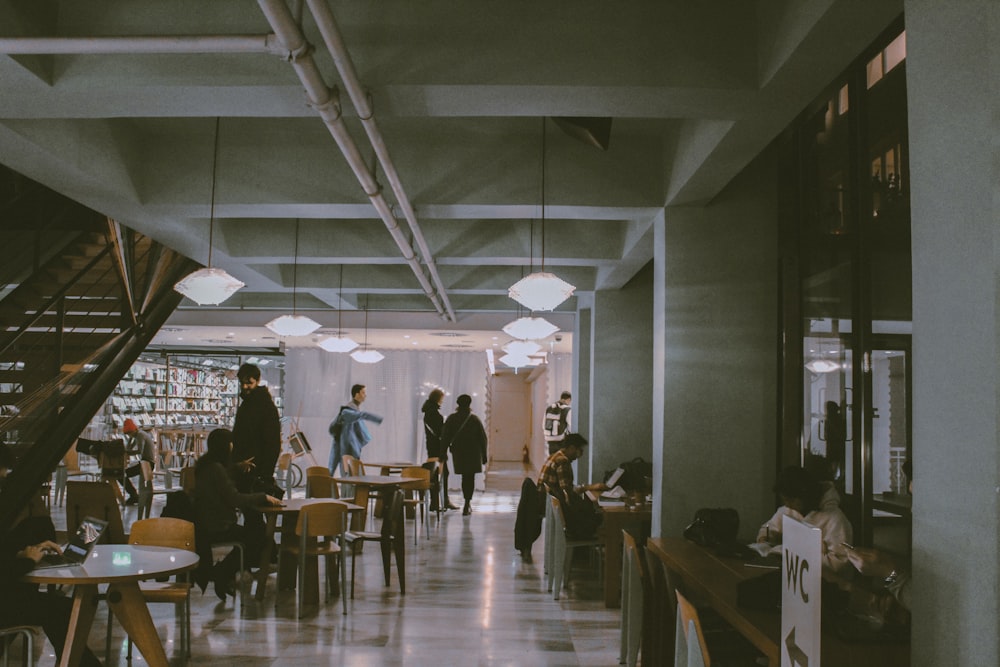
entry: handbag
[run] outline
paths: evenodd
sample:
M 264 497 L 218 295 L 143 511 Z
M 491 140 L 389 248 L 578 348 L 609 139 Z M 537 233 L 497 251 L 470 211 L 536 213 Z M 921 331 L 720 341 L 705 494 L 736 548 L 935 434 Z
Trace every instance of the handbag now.
M 730 508 L 701 508 L 696 511 L 693 521 L 684 529 L 683 536 L 701 546 L 714 547 L 729 545 L 735 542 L 739 526 L 739 518 L 737 510 Z

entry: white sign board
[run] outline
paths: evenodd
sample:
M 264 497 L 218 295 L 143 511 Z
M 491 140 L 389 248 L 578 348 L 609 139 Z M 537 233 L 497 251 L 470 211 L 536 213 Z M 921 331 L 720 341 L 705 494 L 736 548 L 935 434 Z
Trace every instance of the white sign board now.
M 821 530 L 787 516 L 782 517 L 783 544 L 782 557 L 782 582 L 781 667 L 820 667 L 820 652 L 822 537 Z

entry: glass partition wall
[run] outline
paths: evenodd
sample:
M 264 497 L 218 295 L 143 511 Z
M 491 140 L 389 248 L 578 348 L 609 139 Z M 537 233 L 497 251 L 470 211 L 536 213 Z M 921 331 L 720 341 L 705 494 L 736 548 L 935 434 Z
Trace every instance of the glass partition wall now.
M 903 464 L 910 456 L 911 285 L 905 70 L 905 35 L 901 24 L 887 34 L 824 91 L 783 137 L 784 173 L 795 185 L 782 190 L 795 198 L 783 207 L 782 288 L 782 435 L 779 465 L 800 463 L 819 468 L 841 491 L 843 508 L 854 524 L 857 542 L 905 553 L 909 551 L 909 498 Z

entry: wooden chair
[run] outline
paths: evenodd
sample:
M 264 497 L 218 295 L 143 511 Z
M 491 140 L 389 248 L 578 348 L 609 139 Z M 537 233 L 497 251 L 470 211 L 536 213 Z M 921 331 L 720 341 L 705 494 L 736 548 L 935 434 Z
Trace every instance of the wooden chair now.
M 68 481 L 66 487 L 66 527 L 68 536 L 74 534 L 85 516 L 92 516 L 109 522 L 103 539 L 104 543 L 119 544 L 125 543 L 125 533 L 118 500 L 112 487 L 106 482 Z
M 132 523 L 128 544 L 167 547 L 195 552 L 195 528 L 194 523 L 181 519 L 159 517 L 138 520 Z M 182 619 L 180 630 L 182 654 L 186 658 L 191 658 L 191 627 L 190 596 L 192 584 L 186 579 L 172 582 L 140 581 L 140 589 L 147 603 L 173 603 L 181 613 Z M 112 626 L 112 614 L 109 606 L 107 633 L 107 641 L 110 646 Z M 127 649 L 127 661 L 132 662 L 132 641 L 128 638 Z
M 553 496 L 548 496 L 552 509 L 551 516 L 553 520 L 552 534 L 553 540 L 553 550 L 551 556 L 551 566 L 553 571 L 550 580 L 554 600 L 558 600 L 562 589 L 565 585 L 571 567 L 573 554 L 577 548 L 587 548 L 596 550 L 603 545 L 598 538 L 580 539 L 571 538 L 567 535 L 565 516 L 559 500 Z
M 352 548 L 351 591 L 351 598 L 354 599 L 356 559 L 362 544 L 367 541 L 380 542 L 385 582 L 386 587 L 390 584 L 392 553 L 395 553 L 396 563 L 401 595 L 405 595 L 405 541 L 403 521 L 403 503 L 404 495 L 402 489 L 397 489 L 393 492 L 389 505 L 389 510 L 383 520 L 380 531 L 350 531 L 345 534 L 345 540 Z
M 346 570 L 343 558 L 343 542 L 347 522 L 348 508 L 346 504 L 338 500 L 323 500 L 303 505 L 298 517 L 295 530 L 298 540 L 293 543 L 280 545 L 278 571 L 281 572 L 281 560 L 287 555 L 296 557 L 298 561 L 298 574 L 296 616 L 301 619 L 304 598 L 307 558 L 324 556 L 326 561 L 325 572 L 325 601 L 329 601 L 331 592 L 334 588 L 331 574 L 334 561 L 339 571 L 339 589 L 342 602 L 343 614 L 347 614 L 346 601 Z M 277 597 L 274 605 L 277 610 Z
M 36 628 L 32 626 L 11 626 L 4 628 L 0 628 L 0 648 L 2 648 L 2 667 L 9 667 L 9 662 L 11 649 L 15 640 L 19 637 L 23 639 L 22 662 L 22 667 L 34 667 L 35 663 L 34 654 L 34 647 Z
M 645 606 L 650 597 L 650 579 L 643 547 L 638 543 L 633 535 L 627 531 L 623 531 L 623 567 L 622 572 L 621 635 L 620 663 L 632 667 L 637 665 L 640 648 L 643 652 L 643 662 L 647 660 L 645 647 L 641 645 L 645 615 Z
M 339 488 L 330 475 L 328 468 L 321 466 L 317 466 L 308 468 L 306 478 L 306 498 L 331 498 L 335 499 L 339 498 Z M 316 472 L 311 472 L 315 468 Z
M 680 591 L 675 591 L 678 605 L 677 609 L 675 635 L 675 652 L 674 667 L 710 667 L 711 661 L 697 610 Z
M 421 466 L 410 466 L 402 469 L 401 476 L 405 478 L 416 480 L 413 482 L 409 482 L 403 487 L 409 497 L 404 497 L 404 509 L 411 506 L 414 510 L 414 544 L 417 544 L 418 520 L 424 524 L 427 539 L 430 537 L 429 522 L 427 515 L 428 493 L 431 487 L 431 470 Z

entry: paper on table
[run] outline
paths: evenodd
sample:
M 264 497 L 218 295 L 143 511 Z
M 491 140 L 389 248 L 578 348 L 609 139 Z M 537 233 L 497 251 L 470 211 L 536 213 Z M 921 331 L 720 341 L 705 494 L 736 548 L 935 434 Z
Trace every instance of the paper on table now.
M 615 487 L 601 493 L 601 498 L 606 499 L 620 499 L 625 497 L 628 493 L 620 486 L 613 486 Z
M 762 557 L 766 557 L 775 554 L 780 555 L 782 552 L 782 547 L 780 544 L 776 545 L 772 545 L 766 542 L 756 542 L 748 545 L 749 548 L 754 551 Z

